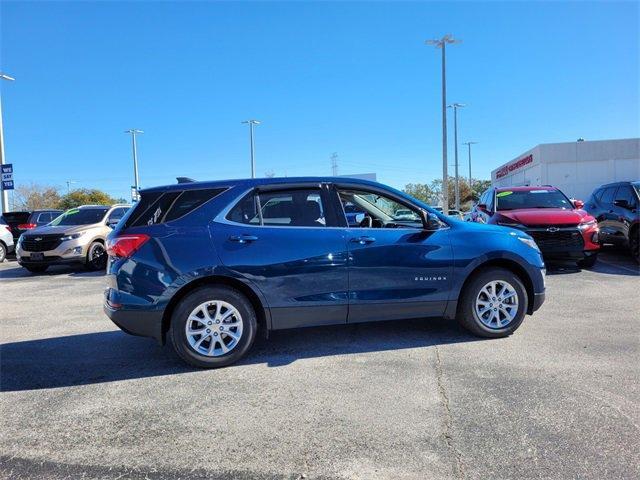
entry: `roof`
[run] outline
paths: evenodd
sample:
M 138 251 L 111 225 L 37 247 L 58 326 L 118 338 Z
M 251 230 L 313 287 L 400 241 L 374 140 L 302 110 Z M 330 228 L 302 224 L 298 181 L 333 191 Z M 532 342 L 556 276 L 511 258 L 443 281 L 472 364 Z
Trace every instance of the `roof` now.
M 185 190 L 211 188 L 233 187 L 242 185 L 247 188 L 258 186 L 267 185 L 304 183 L 344 183 L 360 185 L 381 186 L 378 182 L 362 179 L 350 177 L 339 177 L 328 176 L 324 177 L 280 177 L 266 178 L 244 179 L 217 180 L 213 181 L 199 181 L 187 183 L 177 183 L 169 185 L 152 187 L 140 191 L 142 193 L 152 191 L 160 191 Z
M 554 191 L 559 189 L 549 185 L 544 185 L 542 186 L 525 186 L 503 187 L 496 187 L 496 191 L 526 191 L 541 190 L 545 190 Z

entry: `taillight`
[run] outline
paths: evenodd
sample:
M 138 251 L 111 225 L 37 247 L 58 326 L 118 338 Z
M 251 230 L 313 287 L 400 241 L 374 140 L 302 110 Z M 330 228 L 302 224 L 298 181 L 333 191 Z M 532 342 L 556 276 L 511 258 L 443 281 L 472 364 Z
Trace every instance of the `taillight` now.
M 129 257 L 134 253 L 145 243 L 149 240 L 149 236 L 145 234 L 126 234 L 107 240 L 107 253 L 111 256 L 121 258 L 125 258 Z
M 37 224 L 33 223 L 26 223 L 24 224 L 19 224 L 17 228 L 23 230 L 27 230 L 32 229 L 37 227 Z

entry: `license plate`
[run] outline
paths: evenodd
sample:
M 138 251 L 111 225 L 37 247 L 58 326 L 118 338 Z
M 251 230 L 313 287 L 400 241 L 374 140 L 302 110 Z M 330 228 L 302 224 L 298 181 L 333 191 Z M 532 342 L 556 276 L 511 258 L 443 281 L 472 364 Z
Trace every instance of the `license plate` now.
M 31 253 L 30 258 L 31 261 L 43 261 L 44 259 L 44 253 L 39 252 L 37 253 Z

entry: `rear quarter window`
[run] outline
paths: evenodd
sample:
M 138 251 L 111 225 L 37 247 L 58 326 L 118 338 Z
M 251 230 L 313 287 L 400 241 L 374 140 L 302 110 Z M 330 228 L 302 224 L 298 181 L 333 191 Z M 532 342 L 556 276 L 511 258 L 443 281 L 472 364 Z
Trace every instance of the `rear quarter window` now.
M 159 192 L 150 192 L 142 195 L 140 202 L 136 205 L 132 214 L 127 218 L 125 227 L 129 227 L 160 224 L 170 221 L 176 220 L 190 213 L 225 190 L 224 188 L 219 188 L 215 189 L 206 189 L 179 191 Z

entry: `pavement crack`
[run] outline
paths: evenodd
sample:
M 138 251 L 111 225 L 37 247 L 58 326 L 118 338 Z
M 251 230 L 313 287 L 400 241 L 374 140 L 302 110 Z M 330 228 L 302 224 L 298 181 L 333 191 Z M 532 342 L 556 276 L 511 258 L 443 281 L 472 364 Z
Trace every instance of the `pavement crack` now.
M 451 453 L 454 459 L 453 466 L 454 477 L 458 479 L 465 479 L 465 469 L 461 453 L 456 447 L 453 441 L 452 433 L 453 425 L 452 427 L 453 419 L 451 412 L 449 398 L 444 383 L 444 376 L 439 347 L 435 345 L 436 359 L 435 365 L 438 390 L 442 405 L 445 413 L 445 417 L 444 421 L 445 425 L 443 436 L 448 449 Z

